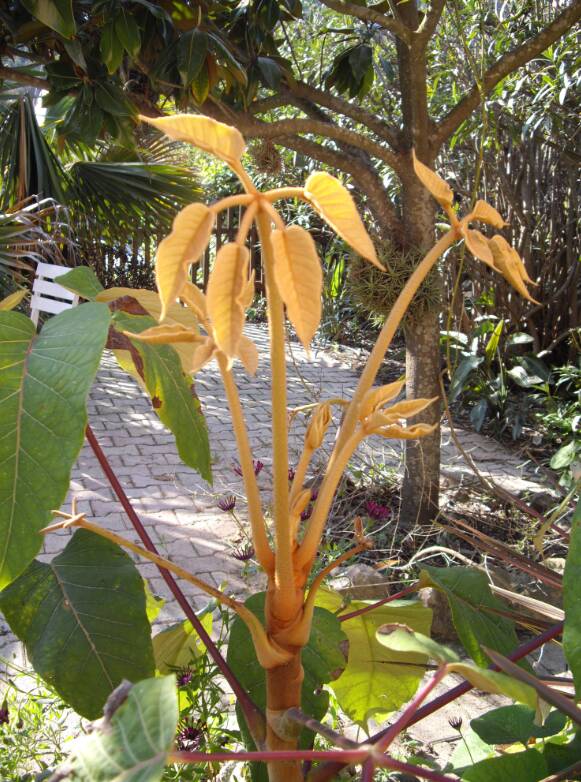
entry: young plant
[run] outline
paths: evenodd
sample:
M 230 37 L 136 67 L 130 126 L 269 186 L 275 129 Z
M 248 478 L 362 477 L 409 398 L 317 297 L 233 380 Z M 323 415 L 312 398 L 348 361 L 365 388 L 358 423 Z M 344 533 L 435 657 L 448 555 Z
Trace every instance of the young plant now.
M 422 423 L 407 423 L 438 399 L 412 399 L 394 402 L 403 389 L 404 381 L 373 387 L 380 364 L 417 289 L 441 256 L 456 242 L 463 239 L 473 255 L 507 278 L 522 295 L 530 299 L 525 283 L 530 282 L 520 258 L 499 234 L 489 239 L 469 225 L 478 220 L 501 229 L 505 222 L 491 206 L 480 200 L 468 215 L 459 219 L 453 207 L 453 193 L 445 182 L 414 158 L 415 172 L 447 214 L 451 225 L 416 268 L 385 321 L 351 400 L 324 400 L 314 408 L 293 477 L 289 482 L 287 386 L 285 354 L 285 312 L 307 352 L 321 319 L 322 272 L 314 241 L 308 232 L 297 225 L 286 226 L 274 204 L 283 199 L 299 199 L 309 204 L 347 244 L 367 261 L 382 268 L 350 194 L 336 178 L 325 172 L 311 174 L 304 186 L 258 192 L 241 162 L 246 143 L 237 129 L 202 116 L 180 115 L 153 119 L 142 118 L 173 139 L 185 141 L 225 161 L 241 181 L 245 193 L 224 198 L 210 206 L 195 202 L 179 212 L 171 232 L 160 244 L 155 265 L 160 302 L 159 323 L 136 332 L 130 329 L 131 319 L 117 320 L 117 327 L 126 344 L 147 347 L 188 345 L 194 349 L 188 369 L 193 373 L 212 360 L 217 364 L 230 410 L 247 500 L 252 543 L 256 558 L 268 579 L 263 620 L 240 601 L 233 599 L 172 562 L 86 519 L 73 502 L 72 513 L 55 512 L 61 519 L 43 532 L 74 526 L 134 552 L 194 585 L 236 613 L 249 632 L 266 681 L 266 730 L 249 724 L 256 745 L 267 762 L 270 782 L 293 782 L 304 778 L 300 759 L 315 759 L 316 753 L 298 753 L 297 724 L 287 714 L 300 709 L 303 678 L 302 654 L 310 636 L 318 590 L 331 571 L 372 544 L 364 537 L 360 521 L 354 520 L 355 544 L 311 578 L 334 495 L 347 465 L 361 441 L 372 435 L 398 439 L 418 438 L 430 433 L 434 428 Z M 272 520 L 267 518 L 257 479 L 244 414 L 232 369 L 238 360 L 252 376 L 260 359 L 255 345 L 244 333 L 245 316 L 255 294 L 246 239 L 254 221 L 260 236 L 265 277 L 270 347 L 273 461 Z M 205 295 L 189 279 L 188 268 L 199 259 L 208 244 L 217 213 L 234 205 L 245 209 L 235 241 L 219 249 Z M 332 422 L 334 404 L 340 404 L 343 417 L 309 519 L 301 526 L 301 515 L 311 501 L 311 489 L 305 485 L 308 470 Z M 372 759 L 364 748 L 345 754 L 345 762 L 365 762 L 364 779 L 386 760 L 382 753 L 447 670 L 444 666 L 411 704 L 385 740 L 378 741 Z M 194 319 L 167 318 L 179 299 Z M 131 700 L 138 704 L 149 695 L 137 686 Z M 187 762 L 186 752 L 173 757 Z M 401 767 L 392 759 L 390 768 Z

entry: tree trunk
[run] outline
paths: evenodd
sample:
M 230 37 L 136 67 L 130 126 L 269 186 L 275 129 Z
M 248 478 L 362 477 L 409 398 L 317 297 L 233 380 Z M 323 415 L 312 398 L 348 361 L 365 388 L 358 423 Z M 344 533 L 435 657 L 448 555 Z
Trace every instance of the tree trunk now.
M 298 649 L 288 664 L 266 671 L 267 687 L 267 750 L 292 750 L 297 749 L 299 730 L 289 732 L 289 724 L 280 719 L 286 710 L 293 707 L 301 707 L 301 691 L 304 674 L 301 661 L 301 649 Z M 303 779 L 300 761 L 295 761 L 268 763 L 269 782 L 298 782 Z

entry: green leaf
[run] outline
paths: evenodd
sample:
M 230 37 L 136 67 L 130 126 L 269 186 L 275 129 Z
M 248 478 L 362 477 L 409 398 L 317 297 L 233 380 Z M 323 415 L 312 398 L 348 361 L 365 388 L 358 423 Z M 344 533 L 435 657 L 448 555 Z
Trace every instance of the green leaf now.
M 90 267 L 84 266 L 79 266 L 59 277 L 59 284 L 87 300 L 92 300 L 104 289 L 94 271 Z
M 559 470 L 563 469 L 571 465 L 575 458 L 576 452 L 576 445 L 574 439 L 557 450 L 551 459 L 550 466 L 552 469 Z
M 519 365 L 517 365 L 508 370 L 507 374 L 520 386 L 524 388 L 530 388 L 543 382 L 542 377 L 535 375 L 529 375 L 524 367 Z
M 158 782 L 162 779 L 164 767 L 175 737 L 178 719 L 177 693 L 174 676 L 166 676 L 139 682 L 130 688 L 125 698 L 116 709 L 117 701 L 123 699 L 123 692 L 113 695 L 106 709 L 113 714 L 98 724 L 92 732 L 77 741 L 63 770 L 67 777 L 79 782 Z
M 480 647 L 484 645 L 508 655 L 519 645 L 513 622 L 497 613 L 506 610 L 505 604 L 491 592 L 486 576 L 482 572 L 462 567 L 441 568 L 427 567 L 421 571 L 420 578 L 421 586 L 431 586 L 444 593 L 448 599 L 454 625 L 460 640 L 467 652 L 478 665 L 485 667 L 489 665 L 489 660 Z
M 38 531 L 51 522 L 51 511 L 61 506 L 69 489 L 70 473 L 83 443 L 87 420 L 86 399 L 98 367 L 109 329 L 110 313 L 105 304 L 89 303 L 66 311 L 48 320 L 38 336 L 31 321 L 17 312 L 0 312 L 0 589 L 7 585 L 25 570 L 41 547 L 42 539 Z
M 208 435 L 205 420 L 201 412 L 199 400 L 194 396 L 191 378 L 184 375 L 177 352 L 169 345 L 151 345 L 134 339 L 132 343 L 143 361 L 143 379 L 154 406 L 155 412 L 163 423 L 173 432 L 180 457 L 189 466 L 197 470 L 203 478 L 212 482 Z M 113 314 L 113 320 L 118 330 L 137 333 L 158 324 L 152 317 L 130 315 L 119 311 Z
M 489 338 L 485 348 L 485 357 L 488 364 L 492 362 L 496 353 L 504 326 L 504 320 L 501 319 L 494 328 L 494 330 Z
M 108 696 L 123 679 L 135 681 L 154 675 L 154 666 L 150 627 L 146 613 L 146 603 L 143 581 L 131 558 L 117 545 L 89 531 L 81 529 L 76 531 L 64 550 L 48 564 L 34 561 L 21 577 L 0 593 L 0 606 L 12 630 L 25 645 L 28 656 L 35 670 L 66 701 L 81 715 L 91 719 L 98 717 Z
M 198 75 L 205 62 L 208 48 L 208 39 L 206 34 L 197 29 L 193 29 L 183 34 L 180 38 L 177 48 L 177 66 L 182 81 L 185 86 L 189 86 Z
M 186 620 L 156 634 L 153 639 L 153 650 L 156 667 L 161 674 L 170 673 L 177 669 L 187 667 L 192 661 L 205 653 L 205 648 L 189 620 Z M 202 620 L 202 624 L 210 635 L 212 629 L 212 613 L 206 613 Z
M 546 762 L 542 755 L 535 750 L 531 749 L 521 753 L 505 755 L 480 761 L 461 772 L 461 779 L 467 782 L 517 782 L 538 782 L 547 776 L 548 770 Z
M 76 27 L 73 13 L 72 0 L 22 0 L 22 4 L 29 12 L 34 17 L 53 30 L 57 32 L 65 38 L 72 38 L 75 33 Z
M 206 63 L 204 63 L 192 83 L 191 87 L 193 96 L 197 103 L 200 104 L 204 103 L 209 93 L 210 86 L 208 69 Z
M 566 716 L 559 711 L 555 710 L 550 713 L 542 726 L 535 724 L 535 710 L 523 704 L 515 704 L 498 708 L 470 721 L 471 727 L 483 741 L 489 744 L 508 744 L 519 742 L 526 744 L 530 738 L 543 738 L 552 736 L 560 732 L 566 725 Z
M 579 586 L 581 582 L 581 500 L 579 500 L 573 517 L 568 555 L 566 561 L 563 586 L 565 618 L 563 645 L 566 658 L 573 675 L 577 697 L 581 699 L 581 600 L 579 594 Z
M 123 57 L 124 48 L 116 33 L 114 21 L 110 21 L 102 27 L 100 46 L 101 59 L 107 68 L 109 74 L 115 73 L 121 64 Z
M 105 113 L 110 114 L 114 117 L 128 117 L 134 112 L 121 89 L 111 82 L 98 82 L 95 88 L 95 98 L 96 102 Z
M 302 710 L 319 721 L 323 718 L 328 708 L 328 694 L 321 689 L 322 685 L 330 681 L 337 671 L 344 667 L 345 660 L 341 647 L 346 639 L 339 622 L 330 612 L 318 607 L 314 613 L 312 630 L 308 643 L 303 650 L 302 659 L 305 677 L 302 688 Z M 236 616 L 232 624 L 227 653 L 227 661 L 242 685 L 259 708 L 265 709 L 266 703 L 265 672 L 258 663 L 248 629 Z M 264 623 L 264 611 L 265 593 L 259 593 L 250 597 L 244 604 Z M 304 730 L 301 735 L 301 746 L 307 746 L 312 733 Z
M 474 356 L 468 356 L 459 363 L 452 377 L 449 395 L 449 401 L 454 402 L 464 389 L 464 385 L 472 372 L 484 361 L 484 357 Z
M 341 708 L 352 719 L 365 728 L 370 718 L 378 721 L 395 711 L 412 697 L 424 675 L 427 658 L 425 654 L 410 654 L 389 650 L 378 641 L 376 635 L 379 627 L 386 624 L 405 624 L 425 634 L 430 632 L 432 612 L 417 601 L 399 600 L 344 622 L 340 626 L 345 632 L 349 641 L 349 656 L 347 665 L 341 676 L 330 684 Z M 320 590 L 316 602 L 334 612 L 339 608 L 342 600 L 341 596 L 328 590 Z M 350 609 L 356 610 L 370 604 L 362 601 L 352 601 L 349 605 Z
M 135 57 L 139 54 L 141 46 L 141 37 L 139 27 L 133 15 L 127 11 L 127 9 L 122 5 L 120 11 L 115 21 L 115 34 L 122 45 L 131 57 Z
M 153 623 L 165 605 L 165 599 L 153 594 L 146 579 L 143 579 L 146 602 L 146 612 L 148 620 L 151 624 Z

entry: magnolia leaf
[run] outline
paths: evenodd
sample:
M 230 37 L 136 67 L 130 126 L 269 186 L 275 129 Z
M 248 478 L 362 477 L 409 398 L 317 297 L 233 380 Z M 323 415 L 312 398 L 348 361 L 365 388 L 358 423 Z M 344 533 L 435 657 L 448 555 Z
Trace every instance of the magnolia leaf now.
M 432 612 L 418 601 L 398 600 L 340 623 L 349 641 L 349 656 L 347 665 L 341 676 L 330 684 L 342 710 L 358 724 L 366 728 L 369 719 L 379 721 L 399 708 L 413 696 L 425 673 L 427 655 L 402 653 L 390 650 L 378 642 L 376 635 L 378 628 L 383 625 L 396 623 L 405 624 L 425 634 L 430 632 Z M 342 598 L 339 594 L 327 589 L 319 589 L 316 603 L 334 612 L 341 608 Z M 349 605 L 350 610 L 369 606 L 369 602 L 352 601 Z
M 54 775 L 60 779 L 71 779 L 79 782 L 159 782 L 162 778 L 168 755 L 172 748 L 178 723 L 178 703 L 175 676 L 171 675 L 144 680 L 126 689 L 123 684 L 111 697 L 106 707 L 107 717 L 88 734 L 78 739 L 73 746 L 71 754 L 60 774 Z
M 563 595 L 565 614 L 565 622 L 563 638 L 563 646 L 566 658 L 573 675 L 577 696 L 581 700 L 581 602 L 579 598 L 579 585 L 581 581 L 581 499 L 577 505 L 572 522 L 569 550 L 567 556 L 564 574 Z
M 104 290 L 96 296 L 96 300 L 110 303 L 127 296 L 133 298 L 158 322 L 161 318 L 162 305 L 159 295 L 154 291 L 121 287 Z M 176 302 L 172 302 L 168 308 L 165 317 L 165 325 L 174 325 L 178 324 L 197 333 L 198 319 L 194 313 Z M 195 348 L 195 344 L 182 342 L 175 344 L 174 349 L 179 356 L 184 372 L 190 373 Z M 128 372 L 127 356 L 121 365 Z M 121 351 L 115 351 L 116 357 L 119 361 Z
M 126 333 L 137 350 L 142 363 L 141 371 L 143 376 L 142 380 L 152 401 L 157 416 L 174 435 L 179 455 L 187 465 L 197 470 L 203 478 L 211 483 L 210 453 L 206 423 L 201 410 L 199 401 L 195 394 L 189 372 L 185 374 L 177 352 L 170 344 L 151 344 L 139 340 L 134 336 L 156 325 L 149 316 L 133 315 L 118 310 L 113 317 L 114 323 L 118 331 Z M 118 359 L 124 367 L 123 359 Z M 195 350 L 196 344 L 190 346 Z
M 189 620 L 185 620 L 155 635 L 152 640 L 155 663 L 157 670 L 163 674 L 167 674 L 190 665 L 194 659 L 202 656 L 205 652 L 205 648 Z M 206 613 L 201 620 L 204 629 L 211 635 L 212 629 L 212 613 Z
M 58 284 L 64 287 L 83 298 L 89 300 L 94 300 L 104 289 L 93 269 L 86 266 L 78 266 L 58 278 Z
M 361 256 L 383 270 L 385 269 L 378 260 L 375 249 L 360 217 L 352 197 L 339 180 L 325 172 L 317 172 L 310 175 L 305 184 L 305 195 L 312 203 L 315 209 L 337 234 Z
M 156 118 L 140 116 L 141 120 L 154 126 L 171 138 L 189 143 L 223 160 L 236 170 L 240 167 L 240 159 L 245 150 L 245 141 L 239 131 L 235 128 L 205 116 L 189 114 L 179 114 L 172 116 Z
M 213 339 L 207 336 L 202 343 L 197 347 L 194 354 L 190 372 L 195 373 L 201 369 L 207 363 L 213 358 L 217 348 Z
M 361 403 L 359 415 L 360 419 L 364 419 L 381 407 L 396 398 L 402 390 L 405 385 L 405 377 L 404 379 L 376 388 L 370 389 L 365 395 Z
M 214 331 L 214 336 L 217 346 L 231 359 L 237 355 L 238 347 L 244 323 L 244 311 L 240 299 L 244 292 L 244 286 L 247 278 L 250 255 L 246 247 L 234 243 L 230 243 L 223 246 L 218 253 L 208 284 L 206 299 L 208 311 Z
M 538 700 L 534 690 L 530 687 L 505 675 L 484 668 L 480 668 L 471 663 L 463 662 L 455 652 L 449 648 L 441 645 L 425 635 L 418 632 L 414 632 L 411 628 L 392 625 L 388 625 L 380 628 L 377 634 L 377 641 L 389 649 L 408 654 L 423 654 L 441 664 L 446 666 L 447 672 L 460 674 L 476 688 L 495 694 L 505 695 L 532 708 L 536 708 Z
M 420 161 L 417 158 L 413 149 L 412 151 L 413 165 L 415 173 L 425 187 L 441 206 L 450 208 L 452 206 L 454 197 L 453 192 L 450 187 L 441 177 Z
M 259 357 L 258 349 L 253 341 L 243 334 L 240 339 L 238 346 L 238 356 L 246 370 L 250 375 L 255 376 L 258 367 Z
M 0 301 L 0 311 L 8 311 L 12 310 L 18 306 L 28 294 L 28 290 L 26 288 L 16 291 Z
M 47 321 L 38 335 L 30 319 L 17 312 L 0 312 L 0 589 L 7 585 L 25 570 L 41 547 L 43 538 L 37 532 L 51 522 L 51 511 L 61 506 L 69 489 L 70 473 L 83 443 L 87 421 L 86 399 L 97 370 L 110 325 L 110 314 L 106 305 L 89 303 L 67 310 Z
M 465 242 L 468 249 L 474 257 L 482 261 L 496 270 L 494 258 L 489 241 L 480 231 L 472 229 L 465 229 L 464 234 Z
M 78 529 L 63 551 L 47 564 L 35 560 L 21 576 L 0 594 L 0 606 L 12 630 L 25 645 L 27 654 L 35 670 L 68 703 L 80 714 L 90 719 L 98 717 L 107 698 L 123 679 L 135 681 L 154 675 L 154 664 L 143 580 L 131 558 L 117 545 L 102 537 L 84 529 Z
M 22 4 L 31 15 L 48 27 L 60 34 L 65 38 L 69 39 L 74 36 L 76 28 L 73 10 L 72 0 L 22 0 Z
M 196 316 L 200 321 L 205 320 L 208 316 L 206 298 L 205 294 L 194 284 L 188 281 L 187 281 L 181 290 L 180 297 L 187 306 L 194 310 Z
M 472 211 L 472 219 L 487 223 L 498 229 L 502 229 L 507 224 L 495 208 L 485 201 L 478 199 Z
M 151 344 L 170 344 L 184 342 L 189 342 L 200 343 L 204 338 L 190 329 L 185 328 L 180 324 L 163 324 L 144 330 L 142 333 L 134 334 L 127 332 L 122 332 L 127 336 L 134 339 Z
M 275 281 L 280 294 L 286 306 L 288 317 L 304 347 L 308 350 L 309 345 L 317 330 L 321 317 L 321 300 L 323 284 L 323 276 L 320 262 L 313 239 L 307 231 L 299 226 L 294 225 L 282 230 L 275 230 L 270 234 L 275 257 L 274 272 Z
M 480 647 L 484 644 L 509 655 L 518 645 L 514 623 L 500 614 L 506 610 L 506 604 L 492 593 L 485 573 L 463 567 L 438 568 L 426 566 L 420 573 L 420 585 L 434 587 L 445 594 L 449 603 L 455 628 L 464 647 L 468 653 L 477 664 L 483 667 L 491 663 Z
M 180 293 L 187 279 L 187 269 L 189 264 L 197 262 L 210 241 L 215 214 L 207 207 L 199 203 L 194 203 L 186 207 L 176 216 L 171 233 L 160 242 L 156 257 L 156 282 L 162 304 L 161 320 L 165 319 L 168 307 L 172 304 Z

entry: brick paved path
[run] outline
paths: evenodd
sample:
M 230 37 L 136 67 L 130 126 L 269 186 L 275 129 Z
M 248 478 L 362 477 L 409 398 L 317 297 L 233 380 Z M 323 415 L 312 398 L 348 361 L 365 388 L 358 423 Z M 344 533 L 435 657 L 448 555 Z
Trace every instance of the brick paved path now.
M 89 399 L 89 421 L 120 481 L 160 552 L 216 586 L 227 584 L 228 592 L 241 593 L 246 588 L 241 576 L 243 565 L 230 555 L 240 540 L 240 531 L 230 515 L 217 509 L 216 502 L 227 493 L 236 495 L 244 517 L 240 479 L 232 469 L 237 456 L 219 376 L 212 363 L 197 376 L 197 390 L 208 422 L 214 465 L 214 484 L 212 488 L 179 460 L 172 435 L 168 433 L 153 412 L 150 402 L 137 385 L 117 367 L 112 355 L 105 355 Z M 288 350 L 289 406 L 294 407 L 321 398 L 351 395 L 357 379 L 352 367 L 353 351 L 337 354 L 315 349 L 309 362 L 303 349 L 293 342 Z M 256 377 L 251 379 L 237 366 L 235 371 L 255 457 L 266 464 L 258 480 L 268 504 L 271 458 L 270 412 L 266 329 L 261 326 L 249 326 L 247 332 L 258 345 L 262 357 Z M 77 496 L 80 510 L 110 529 L 135 539 L 132 527 L 115 498 L 90 448 L 85 444 L 73 472 L 70 490 Z M 541 489 L 517 467 L 514 456 L 495 442 L 471 432 L 459 432 L 464 446 L 473 455 L 481 471 L 513 491 L 525 488 Z M 364 445 L 360 455 L 365 463 L 401 464 L 401 451 L 397 442 L 374 438 Z M 471 473 L 449 438 L 449 430 L 443 429 L 443 474 L 458 479 Z M 154 593 L 168 599 L 169 593 L 155 566 L 149 563 L 139 566 Z M 0 617 L 0 655 L 5 656 L 20 655 L 19 647 Z M 50 558 L 67 543 L 68 531 L 48 536 L 43 558 Z M 183 618 L 177 605 L 169 599 L 159 617 L 160 624 L 168 624 Z M 291 428 L 290 447 L 299 450 L 304 429 L 298 417 Z M 198 608 L 207 603 L 207 598 L 182 582 L 183 590 Z

